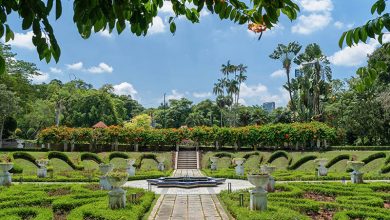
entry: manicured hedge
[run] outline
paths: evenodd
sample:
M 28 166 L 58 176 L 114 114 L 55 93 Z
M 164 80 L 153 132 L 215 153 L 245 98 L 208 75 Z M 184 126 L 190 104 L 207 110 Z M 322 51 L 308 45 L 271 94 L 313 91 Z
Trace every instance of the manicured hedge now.
M 19 174 L 23 173 L 23 168 L 19 165 L 15 163 L 14 162 L 13 167 L 10 171 L 10 173 Z
M 338 162 L 342 160 L 348 160 L 350 159 L 350 155 L 346 154 L 341 154 L 337 156 L 330 160 L 325 166 L 326 168 L 330 168 L 331 167 Z
M 36 158 L 27 152 L 14 152 L 12 155 L 14 159 L 23 159 L 28 161 L 32 163 L 36 166 L 39 167 L 39 166 L 36 161 Z
M 288 160 L 289 159 L 288 154 L 286 151 L 278 150 L 280 151 L 274 151 L 276 152 L 272 153 L 267 162 L 267 163 L 271 163 L 275 160 L 281 157 L 283 157 Z
M 77 170 L 82 170 L 85 168 L 82 166 L 74 164 L 71 160 L 65 153 L 56 151 L 52 151 L 50 152 L 49 152 L 47 157 L 48 157 L 49 160 L 55 158 L 62 160 L 65 162 L 74 169 Z
M 248 153 L 243 156 L 243 158 L 247 160 L 248 159 L 252 156 L 258 156 L 261 154 L 258 152 L 250 152 L 252 153 Z
M 381 173 L 385 174 L 390 172 L 390 165 L 387 165 L 382 168 L 381 169 Z
M 87 153 L 82 153 L 80 156 L 81 161 L 86 160 L 90 160 L 94 161 L 99 164 L 102 163 L 103 163 L 103 161 L 98 155 L 94 153 L 86 152 Z
M 385 158 L 386 157 L 386 153 L 382 152 L 377 152 L 379 153 L 375 153 L 371 155 L 370 155 L 362 160 L 362 162 L 366 163 L 365 164 L 365 165 L 373 161 L 374 160 L 381 158 Z
M 220 158 L 227 157 L 232 158 L 235 156 L 233 154 L 226 152 L 220 152 L 216 153 L 212 156 Z
M 287 168 L 290 170 L 294 170 L 298 168 L 305 163 L 311 160 L 314 160 L 318 157 L 314 155 L 308 155 L 306 156 L 305 156 L 301 158 L 293 164 Z
M 328 150 L 332 150 L 349 151 L 390 151 L 390 146 L 332 146 L 328 148 L 330 149 Z
M 80 128 L 52 127 L 41 130 L 38 135 L 39 141 L 45 143 L 63 143 L 67 142 L 84 143 L 99 143 L 103 144 L 110 143 L 118 143 L 143 146 L 173 146 L 180 143 L 184 140 L 192 140 L 199 144 L 208 146 L 218 143 L 219 146 L 233 146 L 236 144 L 240 146 L 267 146 L 288 147 L 287 142 L 291 146 L 297 144 L 301 146 L 309 146 L 316 143 L 319 140 L 327 140 L 328 144 L 336 138 L 336 130 L 324 124 L 317 122 L 312 122 L 308 123 L 274 124 L 259 126 L 251 126 L 238 128 L 214 127 L 202 127 L 171 129 L 132 129 L 112 126 L 102 129 Z
M 128 154 L 121 152 L 113 152 L 109 155 L 109 159 L 110 161 L 114 158 L 118 158 L 127 159 L 129 158 Z
M 157 156 L 155 154 L 147 153 L 143 153 L 145 154 L 141 154 L 139 158 L 138 157 L 134 165 L 136 166 L 134 167 L 140 168 L 142 164 L 142 160 L 147 159 L 151 159 L 155 161 L 157 163 L 158 163 Z

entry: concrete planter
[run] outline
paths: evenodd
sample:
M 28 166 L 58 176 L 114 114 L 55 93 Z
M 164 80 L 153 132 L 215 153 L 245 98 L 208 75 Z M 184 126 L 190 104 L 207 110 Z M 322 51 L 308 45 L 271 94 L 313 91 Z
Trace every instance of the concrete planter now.
M 275 190 L 275 180 L 272 175 L 272 173 L 276 171 L 276 167 L 274 166 L 267 165 L 263 165 L 262 167 L 261 165 L 261 171 L 268 174 L 269 176 L 269 181 L 266 187 L 266 190 L 269 192 L 274 192 Z
M 13 163 L 0 163 L 0 186 L 8 186 L 12 184 L 12 178 L 10 173 L 9 172 L 13 167 Z
M 236 175 L 243 176 L 244 174 L 244 170 L 243 163 L 245 162 L 245 158 L 234 158 L 233 160 L 236 165 L 235 169 Z
M 355 184 L 358 184 L 363 183 L 363 174 L 360 170 L 364 165 L 366 163 L 359 161 L 348 161 L 348 163 L 347 164 L 351 166 L 354 171 L 352 172 L 351 173 L 351 182 Z
M 36 161 L 39 166 L 39 168 L 37 170 L 37 174 L 38 178 L 46 178 L 47 176 L 47 166 L 49 162 L 49 160 L 47 159 L 38 159 L 40 160 L 36 160 Z
M 251 184 L 255 186 L 255 189 L 249 191 L 250 193 L 250 209 L 253 210 L 258 210 L 262 211 L 267 210 L 267 191 L 263 188 L 265 188 L 269 181 L 269 175 L 267 174 L 260 174 L 256 175 L 249 175 L 247 176 L 248 180 Z
M 108 181 L 107 178 L 107 174 L 112 171 L 113 167 L 113 165 L 111 164 L 100 164 L 99 167 L 100 172 L 101 170 L 102 176 L 100 178 L 100 187 L 105 190 L 110 190 L 112 187 Z
M 127 164 L 126 170 L 130 177 L 131 176 L 135 176 L 136 170 L 134 166 L 133 165 L 135 164 L 136 160 L 134 159 L 127 159 L 125 160 Z
M 124 185 L 128 179 L 128 173 L 123 173 L 127 175 L 124 175 L 120 177 L 108 175 L 107 179 L 110 185 L 114 188 L 108 193 L 109 197 L 109 207 L 112 209 L 116 209 L 125 208 L 126 206 L 126 191 L 121 188 L 120 187 Z
M 212 164 L 211 165 L 211 170 L 217 170 L 217 165 L 218 157 L 210 157 L 210 160 Z
M 318 171 L 317 172 L 318 176 L 327 176 L 328 172 L 328 169 L 324 166 L 328 163 L 328 159 L 324 158 L 319 158 L 321 159 L 316 159 L 315 162 L 316 163 L 318 164 L 318 169 L 317 167 Z

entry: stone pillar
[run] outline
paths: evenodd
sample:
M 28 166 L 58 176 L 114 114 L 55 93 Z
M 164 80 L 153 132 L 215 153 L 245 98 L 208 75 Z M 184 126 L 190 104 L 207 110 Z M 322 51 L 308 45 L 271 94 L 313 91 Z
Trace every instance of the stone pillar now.
M 165 166 L 163 162 L 159 162 L 158 167 L 159 172 L 160 171 L 164 171 L 165 170 Z
M 73 140 L 71 143 L 71 152 L 73 152 L 75 148 L 75 142 Z
M 135 151 L 138 152 L 139 150 L 139 144 L 137 142 L 135 145 Z
M 263 211 L 267 210 L 267 191 L 266 191 L 262 188 L 256 188 L 253 190 L 249 190 L 250 194 L 250 209 L 252 210 L 256 210 Z
M 318 176 L 327 176 L 328 172 L 328 170 L 325 166 L 321 165 L 318 167 L 318 171 L 316 172 L 318 172 Z
M 64 152 L 68 151 L 68 142 L 64 142 Z
M 125 208 L 126 204 L 126 191 L 120 188 L 116 188 L 112 190 L 108 193 L 109 195 L 109 207 L 112 209 L 116 209 Z
M 362 173 L 358 171 L 354 171 L 352 172 L 351 173 L 351 182 L 355 184 L 358 184 L 363 183 L 363 173 Z
M 46 178 L 47 176 L 47 167 L 43 166 L 44 167 L 39 167 L 37 170 L 37 174 L 38 178 Z
M 49 149 L 50 151 L 51 147 L 51 143 L 48 143 L 47 145 L 47 149 Z
M 274 180 L 273 176 L 270 175 L 269 177 L 269 181 L 267 185 L 267 191 L 270 192 L 274 192 L 275 190 L 275 178 Z

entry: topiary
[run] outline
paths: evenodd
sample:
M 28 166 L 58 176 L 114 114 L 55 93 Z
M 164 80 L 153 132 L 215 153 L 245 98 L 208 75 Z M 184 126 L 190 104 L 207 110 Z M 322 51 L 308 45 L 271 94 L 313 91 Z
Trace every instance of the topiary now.
M 309 155 L 305 156 L 301 158 L 292 165 L 287 168 L 290 170 L 294 170 L 298 168 L 305 163 L 311 160 L 313 160 L 317 159 L 317 156 L 313 155 Z
M 267 163 L 271 163 L 275 160 L 281 157 L 286 158 L 287 160 L 289 159 L 288 154 L 286 151 L 278 150 L 280 151 L 276 151 L 273 153 L 271 155 L 267 162 Z
M 71 160 L 65 153 L 56 151 L 52 151 L 48 153 L 48 158 L 49 160 L 55 158 L 62 160 L 65 162 L 74 169 L 77 170 L 83 170 L 84 168 L 83 166 L 77 165 L 71 161 Z
M 103 163 L 103 161 L 97 154 L 88 152 L 84 152 L 86 153 L 82 153 L 80 156 L 81 161 L 87 160 L 91 160 L 94 161 L 99 164 L 102 163 Z
M 342 160 L 349 160 L 351 156 L 347 154 L 343 154 L 339 155 L 335 157 L 326 164 L 325 167 L 328 168 L 332 167 L 333 165 Z

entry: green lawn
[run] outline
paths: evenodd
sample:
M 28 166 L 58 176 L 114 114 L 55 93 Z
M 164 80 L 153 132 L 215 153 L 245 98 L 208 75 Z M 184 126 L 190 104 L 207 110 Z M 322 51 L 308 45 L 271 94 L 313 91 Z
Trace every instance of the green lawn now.
M 276 184 L 276 192 L 272 193 L 268 193 L 268 210 L 262 212 L 249 210 L 249 195 L 248 190 L 242 190 L 231 193 L 224 191 L 219 195 L 221 201 L 232 216 L 238 220 L 254 219 L 275 220 L 273 219 L 293 220 L 298 219 L 302 220 L 307 219 L 332 219 L 337 220 L 360 219 L 390 219 L 390 209 L 388 209 L 390 202 L 390 185 L 386 183 L 354 184 L 345 185 L 340 183 L 290 183 L 286 184 Z M 244 202 L 243 206 L 240 205 L 240 194 L 243 194 Z

